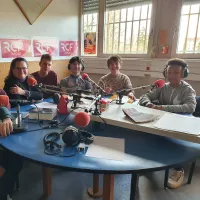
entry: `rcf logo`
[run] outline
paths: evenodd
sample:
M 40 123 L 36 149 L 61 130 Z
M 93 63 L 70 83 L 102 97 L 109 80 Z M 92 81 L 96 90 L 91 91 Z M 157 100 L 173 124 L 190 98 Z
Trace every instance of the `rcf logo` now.
M 59 44 L 59 50 L 60 54 L 58 55 L 63 56 L 73 56 L 78 54 L 78 42 L 76 41 L 60 41 Z
M 6 40 L 1 40 L 1 45 L 2 57 L 5 58 L 10 58 L 20 56 L 24 56 L 28 54 L 29 51 L 30 53 L 31 42 L 30 40 L 26 40 L 12 39 L 8 40 L 4 39 Z
M 35 57 L 42 56 L 40 55 L 45 54 L 47 53 L 52 55 L 53 56 L 57 56 L 58 46 L 57 40 L 33 40 L 33 44 L 34 54 Z

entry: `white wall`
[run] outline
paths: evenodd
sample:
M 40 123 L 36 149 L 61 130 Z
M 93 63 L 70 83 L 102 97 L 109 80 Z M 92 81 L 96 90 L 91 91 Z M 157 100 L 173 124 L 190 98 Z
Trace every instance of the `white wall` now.
M 30 37 L 35 36 L 54 37 L 58 37 L 62 39 L 73 40 L 78 40 L 79 20 L 79 10 L 80 0 L 53 0 L 51 4 L 48 7 L 36 21 L 32 26 L 29 23 L 13 0 L 0 0 L 0 37 L 17 37 L 24 36 Z

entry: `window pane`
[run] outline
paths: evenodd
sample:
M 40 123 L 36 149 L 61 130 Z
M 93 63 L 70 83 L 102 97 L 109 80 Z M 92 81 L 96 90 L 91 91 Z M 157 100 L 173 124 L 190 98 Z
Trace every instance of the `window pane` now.
M 185 45 L 187 32 L 188 26 L 188 20 L 189 16 L 187 15 L 185 15 L 181 17 L 180 29 L 179 34 L 179 39 L 178 48 L 178 52 L 184 52 L 185 50 Z
M 112 23 L 114 20 L 114 11 L 110 11 L 108 17 L 109 23 Z
M 128 8 L 128 10 L 127 21 L 132 21 L 133 15 L 133 8 Z
M 190 53 L 194 51 L 196 31 L 197 29 L 197 23 L 198 15 L 191 15 L 190 17 L 188 31 L 187 41 L 186 50 L 189 54 Z
M 146 19 L 147 17 L 148 5 L 144 5 L 143 7 L 142 5 L 141 18 L 142 19 Z
M 114 39 L 113 43 L 114 41 L 113 48 L 113 53 L 118 53 L 118 49 L 119 39 L 119 24 L 117 23 L 115 24 L 114 25 Z
M 188 5 L 184 5 L 182 8 L 182 14 L 189 14 L 190 8 L 190 6 Z
M 196 53 L 200 53 L 200 21 L 199 19 L 198 28 L 197 35 L 196 39 L 195 50 Z
M 144 20 L 140 22 L 140 28 L 138 40 L 138 50 L 141 54 L 144 50 L 146 39 L 146 20 Z
M 126 41 L 125 46 L 126 44 L 125 49 L 125 53 L 130 53 L 131 49 L 131 38 L 132 26 L 132 22 L 128 22 L 127 24 L 126 33 Z
M 149 33 L 151 18 L 151 13 L 152 5 L 149 3 L 138 5 L 140 4 L 134 4 L 128 3 L 125 5 L 119 5 L 118 3 L 116 7 L 116 1 L 105 0 L 109 3 L 107 8 L 106 6 L 106 12 L 109 13 L 109 20 L 105 20 L 107 26 L 105 26 L 109 29 L 107 33 L 105 29 L 105 36 L 104 53 L 135 54 L 147 54 L 148 48 L 148 41 Z M 115 25 L 112 27 L 109 26 L 109 22 Z M 110 15 L 113 16 L 113 20 L 110 20 Z M 113 13 L 114 10 L 114 15 Z
M 126 21 L 126 9 L 122 9 L 121 12 L 121 21 Z
M 148 18 L 149 20 L 151 18 L 152 6 L 153 5 L 149 5 Z
M 191 8 L 191 12 L 192 14 L 195 13 L 193 14 L 199 13 L 199 5 L 197 3 L 196 5 L 192 5 Z
M 119 49 L 119 53 L 124 53 L 124 49 L 125 35 L 125 23 L 121 23 L 120 26 L 120 42 Z
M 133 21 L 133 27 L 132 42 L 132 47 L 131 51 L 134 53 L 138 52 L 137 51 L 137 43 L 138 39 L 139 25 L 139 21 L 135 21 L 134 23 Z
M 115 13 L 115 22 L 119 22 L 120 20 L 120 10 L 116 10 Z
M 138 7 L 138 6 L 134 8 L 134 20 L 139 20 L 140 18 L 140 16 L 141 6 Z

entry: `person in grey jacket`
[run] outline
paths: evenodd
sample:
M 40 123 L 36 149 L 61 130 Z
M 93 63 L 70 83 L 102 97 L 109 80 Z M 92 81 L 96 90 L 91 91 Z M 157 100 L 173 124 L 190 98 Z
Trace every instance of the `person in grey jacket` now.
M 168 61 L 167 66 L 164 71 L 164 75 L 168 80 L 169 82 L 165 84 L 166 85 L 162 88 L 156 88 L 141 97 L 139 103 L 140 105 L 145 106 L 151 108 L 162 110 L 169 112 L 178 113 L 192 113 L 195 111 L 196 105 L 196 101 L 195 97 L 196 95 L 195 91 L 192 87 L 192 86 L 185 82 L 182 78 L 187 76 L 189 71 L 187 67 L 187 63 L 184 61 L 180 59 L 172 59 Z
M 66 92 L 76 92 L 74 91 L 78 89 L 83 90 L 91 90 L 92 88 L 92 86 L 90 82 L 86 80 L 83 80 L 81 76 L 81 72 L 84 71 L 85 65 L 83 59 L 77 56 L 70 58 L 70 60 L 68 66 L 68 70 L 72 71 L 71 72 L 71 74 L 67 77 L 61 80 L 60 82 L 60 86 L 61 86 L 63 91 Z
M 181 59 L 176 58 L 174 59 L 170 59 L 167 63 L 165 68 L 163 72 L 164 77 L 169 81 L 163 88 L 155 88 L 151 91 L 140 98 L 139 103 L 140 105 L 155 109 L 162 110 L 169 112 L 178 113 L 188 113 L 190 114 L 194 112 L 196 107 L 196 100 L 195 98 L 196 94 L 194 88 L 182 79 L 187 77 L 189 73 L 188 66 L 187 62 Z M 174 189 L 180 187 L 183 181 L 184 177 L 184 170 L 180 167 L 181 168 L 170 169 L 170 176 L 168 180 L 168 187 Z

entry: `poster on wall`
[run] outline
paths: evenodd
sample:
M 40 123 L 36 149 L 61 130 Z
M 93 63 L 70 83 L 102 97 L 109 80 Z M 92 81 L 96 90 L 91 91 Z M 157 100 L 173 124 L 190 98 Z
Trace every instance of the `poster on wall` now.
M 77 56 L 78 54 L 78 41 L 66 41 L 62 40 L 60 41 L 59 42 L 59 56 Z
M 24 57 L 32 57 L 31 44 L 31 40 L 17 39 L 0 39 L 1 49 L 1 57 L 3 58 L 7 58 Z
M 43 55 L 44 54 L 51 54 L 53 56 L 58 56 L 58 40 L 56 39 L 37 39 L 39 40 L 34 39 L 33 42 L 33 49 L 34 57 L 39 57 Z
M 88 54 L 92 55 L 91 54 L 95 55 L 96 53 L 96 32 L 87 32 L 85 33 L 84 34 L 84 54 Z

